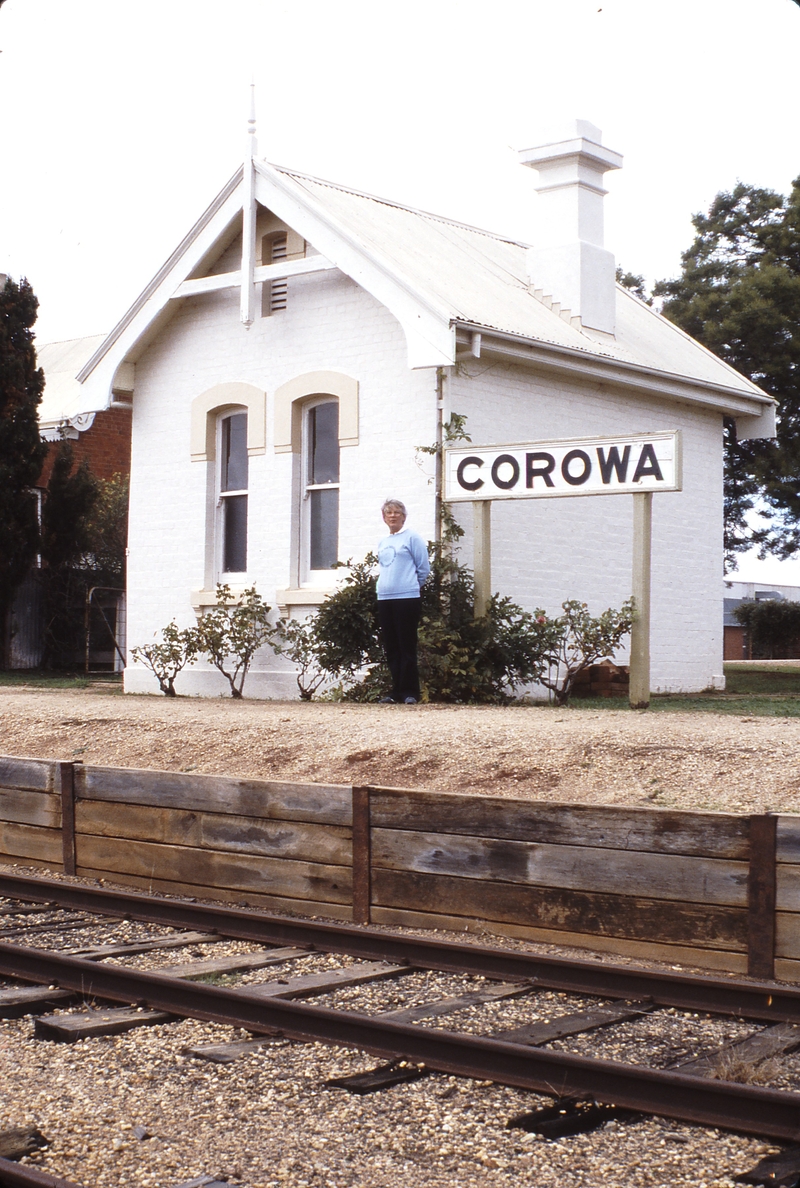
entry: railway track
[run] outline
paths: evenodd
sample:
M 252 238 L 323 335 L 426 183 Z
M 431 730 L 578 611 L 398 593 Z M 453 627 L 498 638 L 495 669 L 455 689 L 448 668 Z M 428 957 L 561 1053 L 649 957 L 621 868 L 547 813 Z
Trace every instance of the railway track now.
M 0 1017 L 36 1014 L 36 1034 L 42 1039 L 70 1041 L 188 1017 L 243 1029 L 250 1037 L 192 1052 L 199 1059 L 230 1062 L 277 1038 L 360 1050 L 380 1059 L 381 1065 L 329 1082 L 357 1093 L 375 1092 L 395 1084 L 436 1074 L 528 1090 L 552 1099 L 553 1105 L 517 1114 L 508 1124 L 550 1137 L 573 1133 L 635 1114 L 656 1116 L 794 1143 L 800 1142 L 800 1093 L 796 1092 L 790 1053 L 800 1046 L 800 989 L 784 984 L 635 968 L 436 940 L 92 887 L 23 875 L 0 874 L 0 976 L 13 983 L 0 990 Z M 0 1161 L 0 1185 L 67 1185 L 32 1167 Z M 647 1064 L 647 1027 L 675 1033 L 679 1042 Z M 147 926 L 147 933 L 133 940 L 103 939 L 102 930 L 122 920 Z M 781 1059 L 790 1063 L 776 1074 L 780 1087 L 752 1083 L 756 1070 Z M 639 1059 L 609 1059 L 591 1052 L 635 1044 L 639 1028 Z M 241 941 L 236 952 L 208 958 L 208 948 Z M 399 1008 L 393 1000 L 404 985 L 412 988 Z M 92 943 L 81 945 L 81 930 L 92 934 Z M 430 995 L 431 982 L 442 988 L 438 997 Z

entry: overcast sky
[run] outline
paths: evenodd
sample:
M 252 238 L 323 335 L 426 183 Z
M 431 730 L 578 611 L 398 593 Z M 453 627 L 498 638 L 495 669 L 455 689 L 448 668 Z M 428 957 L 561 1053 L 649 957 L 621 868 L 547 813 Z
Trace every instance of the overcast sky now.
M 41 301 L 38 340 L 46 342 L 109 330 L 235 169 L 243 154 L 249 77 L 256 81 L 259 153 L 269 160 L 527 240 L 535 236 L 535 173 L 517 165 L 516 150 L 538 142 L 542 133 L 573 117 L 585 118 L 602 127 L 604 143 L 625 155 L 623 170 L 606 175 L 606 244 L 625 268 L 654 279 L 675 275 L 692 236 L 690 216 L 739 179 L 786 192 L 800 168 L 797 77 L 800 54 L 800 7 L 791 0 L 495 0 L 228 0 L 136 0 L 7 0 L 0 9 L 0 270 L 29 277 Z M 800 561 L 771 579 L 800 584 Z

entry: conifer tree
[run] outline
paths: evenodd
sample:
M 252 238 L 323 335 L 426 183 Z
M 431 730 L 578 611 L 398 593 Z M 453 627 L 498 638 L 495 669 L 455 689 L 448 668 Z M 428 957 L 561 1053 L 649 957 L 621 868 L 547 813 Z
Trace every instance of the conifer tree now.
M 7 277 L 0 291 L 0 659 L 5 666 L 8 640 L 6 627 L 14 593 L 27 574 L 39 548 L 39 531 L 36 498 L 30 489 L 37 483 L 48 446 L 40 440 L 37 411 L 44 387 L 44 373 L 37 365 L 33 329 L 39 304 L 27 280 L 16 282 Z

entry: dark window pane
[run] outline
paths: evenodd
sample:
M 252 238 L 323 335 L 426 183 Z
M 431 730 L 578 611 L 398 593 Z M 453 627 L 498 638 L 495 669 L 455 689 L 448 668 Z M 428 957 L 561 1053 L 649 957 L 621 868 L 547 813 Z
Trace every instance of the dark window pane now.
M 247 422 L 247 413 L 241 413 L 225 418 L 222 423 L 222 466 L 221 487 L 222 491 L 235 490 L 246 490 L 248 485 Z
M 339 492 L 337 488 L 329 490 L 314 490 L 310 492 L 310 566 L 311 570 L 330 569 L 338 559 L 338 514 Z
M 313 407 L 309 412 L 309 483 L 315 484 L 339 482 L 339 458 L 338 425 L 339 417 L 338 400 Z
M 224 528 L 224 545 L 223 568 L 224 572 L 245 572 L 247 567 L 247 495 L 230 496 L 223 500 Z

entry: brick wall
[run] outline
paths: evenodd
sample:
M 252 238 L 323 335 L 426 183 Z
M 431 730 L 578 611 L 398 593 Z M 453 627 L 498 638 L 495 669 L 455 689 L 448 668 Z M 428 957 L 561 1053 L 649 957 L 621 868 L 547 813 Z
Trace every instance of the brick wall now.
M 127 474 L 130 470 L 131 446 L 131 412 L 124 409 L 110 409 L 95 414 L 91 428 L 79 434 L 78 440 L 71 440 L 76 465 L 85 460 L 93 474 L 100 479 L 107 479 L 118 473 Z M 49 480 L 58 443 L 51 443 L 38 485 L 46 486 Z

